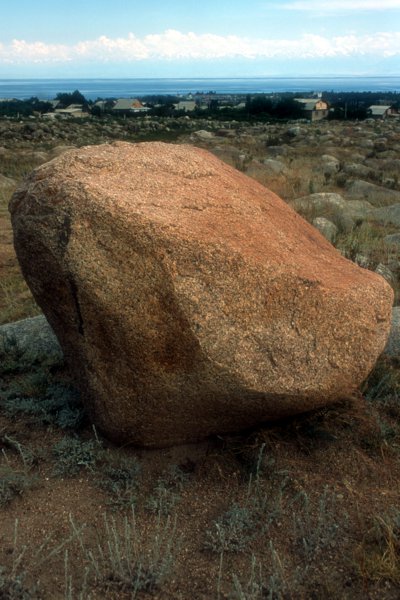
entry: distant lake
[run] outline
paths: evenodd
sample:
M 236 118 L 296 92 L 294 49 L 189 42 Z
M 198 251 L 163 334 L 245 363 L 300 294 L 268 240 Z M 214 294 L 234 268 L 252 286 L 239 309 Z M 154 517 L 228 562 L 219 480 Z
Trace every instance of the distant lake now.
M 184 95 L 189 93 L 213 91 L 219 93 L 236 94 L 284 92 L 296 92 L 300 93 L 330 91 L 339 92 L 341 91 L 400 92 L 400 77 L 330 77 L 286 78 L 272 77 L 270 78 L 236 78 L 160 79 L 23 79 L 0 79 L 0 98 L 10 98 L 25 99 L 33 96 L 43 99 L 52 99 L 60 92 L 71 92 L 77 89 L 88 99 L 94 100 L 99 97 L 132 97 L 156 94 L 167 95 Z

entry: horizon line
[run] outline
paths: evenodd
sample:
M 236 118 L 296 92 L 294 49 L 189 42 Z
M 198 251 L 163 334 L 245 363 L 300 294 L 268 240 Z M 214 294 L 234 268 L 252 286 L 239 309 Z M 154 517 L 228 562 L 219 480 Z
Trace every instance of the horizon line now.
M 224 77 L 213 76 L 209 77 L 205 76 L 197 77 L 128 77 L 121 76 L 117 77 L 86 77 L 82 76 L 72 77 L 2 77 L 0 74 L 0 81 L 65 81 L 89 80 L 104 81 L 127 80 L 178 80 L 182 81 L 205 80 L 246 80 L 269 79 L 352 79 L 356 78 L 371 79 L 379 79 L 386 78 L 399 79 L 400 75 L 364 75 L 360 74 L 350 75 L 276 75 L 254 76 L 246 76 Z

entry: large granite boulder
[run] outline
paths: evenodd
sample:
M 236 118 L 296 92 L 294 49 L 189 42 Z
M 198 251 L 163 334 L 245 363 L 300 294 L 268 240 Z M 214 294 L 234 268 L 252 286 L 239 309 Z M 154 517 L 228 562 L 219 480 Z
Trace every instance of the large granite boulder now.
M 266 421 L 320 407 L 347 396 L 365 379 L 386 343 L 391 321 L 392 290 L 383 278 L 344 259 L 323 236 L 273 193 L 201 148 L 159 143 L 119 143 L 75 149 L 38 168 L 15 194 L 10 205 L 17 254 L 29 286 L 56 333 L 97 428 L 116 440 L 150 447 L 197 440 L 211 434 L 240 430 Z

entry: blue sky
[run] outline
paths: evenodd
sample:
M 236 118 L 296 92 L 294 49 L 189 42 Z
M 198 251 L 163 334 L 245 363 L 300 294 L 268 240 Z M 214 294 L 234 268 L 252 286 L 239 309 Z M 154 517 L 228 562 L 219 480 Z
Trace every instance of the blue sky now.
M 130 0 L 69 0 L 65 2 L 44 0 L 18 0 L 18 11 L 15 4 L 2 0 L 0 28 L 0 77 L 185 77 L 339 75 L 400 75 L 400 0 L 236 0 L 153 0 L 137 2 Z

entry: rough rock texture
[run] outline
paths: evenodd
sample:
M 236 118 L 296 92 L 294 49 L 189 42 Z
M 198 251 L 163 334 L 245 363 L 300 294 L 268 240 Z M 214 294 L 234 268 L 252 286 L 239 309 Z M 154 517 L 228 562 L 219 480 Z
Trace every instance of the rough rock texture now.
M 57 339 L 49 324 L 43 314 L 39 316 L 18 321 L 0 326 L 0 371 L 3 364 L 8 364 L 14 360 L 18 362 L 19 368 L 24 369 L 39 365 L 52 366 L 61 365 L 63 361 L 63 354 Z
M 347 261 L 313 228 L 272 192 L 199 148 L 158 143 L 118 144 L 88 147 L 66 153 L 36 170 L 13 197 L 10 205 L 17 253 L 26 279 L 56 333 L 97 427 L 114 439 L 152 447 L 196 440 L 213 433 L 239 430 L 267 420 L 316 408 L 348 395 L 364 380 L 384 347 L 390 327 L 393 290 L 381 277 Z

